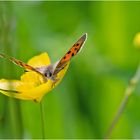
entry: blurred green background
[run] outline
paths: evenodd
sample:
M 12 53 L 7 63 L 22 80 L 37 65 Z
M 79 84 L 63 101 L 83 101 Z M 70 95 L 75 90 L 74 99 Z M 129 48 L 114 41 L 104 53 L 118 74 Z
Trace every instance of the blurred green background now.
M 47 51 L 53 63 L 63 56 L 72 45 L 83 33 L 88 32 L 88 38 L 82 51 L 79 55 L 72 59 L 71 64 L 65 77 L 62 81 L 61 84 L 43 98 L 45 124 L 45 137 L 57 139 L 58 138 L 76 138 L 74 139 L 83 138 L 103 138 L 110 125 L 113 118 L 124 95 L 124 91 L 130 79 L 135 72 L 138 64 L 140 54 L 135 48 L 133 44 L 133 39 L 136 33 L 140 31 L 140 2 L 86 2 L 82 1 L 61 2 L 0 2 L 0 52 L 13 56 L 25 62 L 33 56 Z M 0 138 L 42 138 L 42 132 L 40 106 L 39 104 L 31 101 L 21 101 L 7 97 L 1 94 L 0 95 Z M 140 106 L 140 83 L 139 83 L 123 114 L 112 133 L 111 138 L 140 138 L 140 114 L 139 110 Z M 19 79 L 24 70 L 6 61 L 1 59 L 0 62 L 0 78 Z

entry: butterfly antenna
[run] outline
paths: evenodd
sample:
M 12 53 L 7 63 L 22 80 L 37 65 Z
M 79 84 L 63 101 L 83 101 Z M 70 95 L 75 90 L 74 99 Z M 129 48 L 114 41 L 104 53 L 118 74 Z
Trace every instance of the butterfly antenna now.
M 0 57 L 3 58 L 4 58 L 13 62 L 12 59 L 12 58 L 0 53 Z

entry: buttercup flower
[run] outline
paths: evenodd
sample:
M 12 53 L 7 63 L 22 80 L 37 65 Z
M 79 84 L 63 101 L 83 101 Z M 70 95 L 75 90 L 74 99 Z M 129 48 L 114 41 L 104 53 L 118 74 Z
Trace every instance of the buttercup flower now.
M 46 93 L 50 92 L 53 88 L 57 86 L 62 79 L 66 72 L 68 68 L 69 64 L 64 68 L 64 69 L 59 72 L 57 76 L 59 80 L 54 84 L 53 85 L 53 81 L 48 79 L 48 81 L 46 82 L 44 82 L 43 77 L 37 73 L 33 71 L 26 72 L 22 75 L 21 76 L 20 80 L 11 80 L 1 79 L 0 82 L 0 87 L 0 92 L 7 96 L 16 98 L 26 100 L 33 100 L 39 102 L 40 102 L 42 98 Z M 45 66 L 50 64 L 50 60 L 49 57 L 47 53 L 42 53 L 42 54 L 35 56 L 29 60 L 27 64 L 28 64 L 33 67 L 38 67 Z M 6 90 L 10 90 L 10 92 L 8 91 Z M 5 89 L 3 90 L 1 90 L 1 89 Z

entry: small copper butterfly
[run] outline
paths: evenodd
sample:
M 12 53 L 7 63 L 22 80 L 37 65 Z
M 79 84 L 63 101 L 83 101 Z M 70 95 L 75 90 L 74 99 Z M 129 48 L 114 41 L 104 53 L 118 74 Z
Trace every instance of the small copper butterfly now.
M 86 32 L 83 36 L 78 39 L 78 40 L 70 49 L 60 60 L 53 64 L 51 64 L 47 66 L 37 67 L 33 67 L 23 62 L 12 57 L 9 57 L 3 54 L 0 54 L 0 57 L 5 58 L 9 60 L 19 66 L 24 68 L 28 71 L 33 71 L 41 75 L 45 79 L 46 83 L 48 79 L 52 80 L 54 83 L 58 80 L 60 79 L 57 79 L 57 75 L 61 70 L 65 68 L 73 56 L 75 56 L 82 48 L 87 38 L 87 34 Z

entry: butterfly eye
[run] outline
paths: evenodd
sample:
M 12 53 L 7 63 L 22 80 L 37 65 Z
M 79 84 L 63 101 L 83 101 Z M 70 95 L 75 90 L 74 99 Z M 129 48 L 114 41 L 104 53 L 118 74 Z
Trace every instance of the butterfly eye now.
M 48 72 L 44 73 L 45 77 L 48 77 L 48 73 L 46 73 Z
M 49 74 L 50 78 L 52 75 L 51 71 Z

